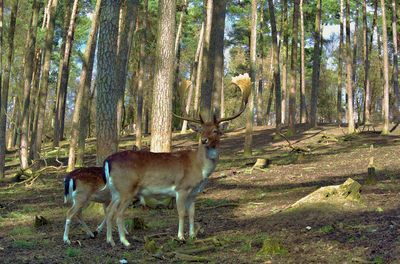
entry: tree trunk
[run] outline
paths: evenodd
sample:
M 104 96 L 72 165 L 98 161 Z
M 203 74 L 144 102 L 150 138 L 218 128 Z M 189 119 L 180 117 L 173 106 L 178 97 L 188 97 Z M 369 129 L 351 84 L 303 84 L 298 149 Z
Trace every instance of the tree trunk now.
M 192 76 L 191 75 L 192 84 L 189 89 L 189 93 L 188 94 L 186 103 L 185 110 L 186 115 L 189 115 L 191 102 L 193 95 L 193 90 L 198 86 L 197 84 L 198 72 L 201 72 L 200 67 L 201 56 L 202 45 L 204 37 L 204 23 L 202 23 L 196 52 L 195 56 L 195 60 L 193 65 Z M 185 133 L 187 129 L 187 120 L 184 120 L 182 126 L 181 133 Z M 221 102 L 221 114 L 222 112 L 222 100 Z M 198 96 L 198 90 L 196 89 L 197 94 L 195 95 Z
M 212 68 L 214 68 L 213 61 L 211 57 L 210 43 L 211 35 L 212 22 L 213 8 L 213 0 L 205 0 L 206 4 L 206 20 L 204 38 L 203 44 L 202 63 L 202 73 L 201 90 L 200 111 L 202 116 L 205 121 L 211 120 L 212 96 L 213 82 L 214 78 Z
M 353 103 L 352 96 L 353 98 L 352 79 L 352 67 L 351 52 L 350 29 L 350 0 L 346 0 L 346 77 L 347 101 L 348 109 L 347 113 L 348 125 L 348 133 L 354 133 L 355 130 L 354 125 L 353 107 Z
M 203 22 L 202 26 L 201 43 L 198 44 L 202 46 L 200 46 L 199 61 L 198 59 L 197 73 L 195 77 L 196 78 L 195 85 L 195 93 L 193 111 L 194 109 L 194 115 L 197 115 L 198 113 L 199 100 L 201 85 L 202 76 L 203 64 L 203 55 L 204 47 L 205 33 L 206 35 L 205 29 L 205 25 Z M 200 42 L 200 38 L 199 41 Z
M 99 35 L 97 61 L 97 68 L 96 87 L 97 91 L 96 104 L 96 125 L 97 147 L 97 153 L 96 162 L 98 166 L 103 164 L 105 158 L 118 150 L 118 138 L 116 109 L 118 100 L 119 91 L 117 77 L 117 68 L 116 64 L 117 60 L 118 25 L 119 19 L 119 13 L 121 2 L 120 0 L 102 0 L 100 10 Z
M 301 79 L 300 86 L 301 84 L 300 95 L 300 122 L 303 123 L 307 123 L 308 118 L 307 115 L 306 97 L 305 76 L 305 40 L 304 23 L 303 0 L 300 0 L 300 12 L 301 40 Z
M 174 48 L 175 26 L 175 21 L 176 5 L 175 0 L 160 0 L 159 5 L 158 31 L 157 36 L 154 84 L 152 110 L 151 135 L 151 152 L 170 152 L 171 148 L 171 138 L 172 102 L 172 89 L 174 78 Z
M 385 0 L 381 0 L 382 23 L 382 25 L 383 57 L 384 79 L 383 106 L 382 106 L 384 122 L 382 132 L 383 136 L 389 133 L 389 71 L 388 48 L 388 39 L 387 35 L 386 16 Z
M 142 32 L 140 48 L 139 55 L 140 59 L 139 64 L 139 70 L 137 90 L 137 106 L 135 122 L 136 124 L 136 141 L 135 145 L 140 149 L 142 148 L 142 134 L 143 120 L 142 122 L 143 116 L 143 88 L 145 81 L 145 76 L 144 71 L 146 59 L 146 52 L 145 47 L 147 39 L 147 33 L 146 35 L 147 27 L 148 5 L 148 1 L 146 0 L 144 2 L 144 16 L 142 24 L 142 28 L 141 32 Z
M 367 11 L 366 4 L 367 6 L 366 0 L 363 0 L 363 41 L 364 63 L 364 87 L 365 93 L 364 110 L 363 123 L 365 124 L 369 124 L 370 122 L 370 115 L 369 111 L 370 99 L 368 95 L 370 94 L 369 68 L 369 52 L 368 35 L 369 33 L 367 21 Z
M 12 6 L 8 34 L 8 38 L 7 42 L 8 46 L 8 50 L 5 67 L 4 68 L 4 74 L 0 80 L 1 89 L 0 98 L 0 138 L 0 178 L 5 178 L 5 167 L 6 139 L 7 115 L 6 116 L 8 105 L 8 94 L 9 88 L 10 74 L 14 51 L 14 35 L 15 31 L 16 19 L 18 8 L 18 0 L 16 0 Z M 0 6 L 0 24 L 1 22 L 0 31 L 0 49 L 2 49 L 3 41 L 2 37 L 3 33 L 3 1 L 1 1 Z M 0 57 L 0 62 L 1 68 L 4 66 Z M 14 109 L 16 106 L 14 103 Z
M 29 119 L 29 111 L 30 101 L 31 85 L 33 70 L 34 57 L 35 53 L 36 36 L 38 20 L 40 6 L 38 2 L 34 0 L 32 6 L 32 14 L 30 22 L 30 26 L 27 35 L 26 43 L 25 48 L 26 52 L 24 62 L 24 79 L 23 102 L 23 106 L 21 118 L 20 150 L 20 155 L 21 169 L 24 170 L 28 168 L 28 141 Z
M 118 86 L 120 90 L 118 101 L 117 110 L 117 127 L 118 135 L 120 134 L 123 126 L 123 113 L 125 92 L 128 61 L 129 56 L 132 44 L 133 33 L 136 20 L 138 7 L 139 3 L 138 0 L 125 0 L 122 4 L 120 12 L 120 20 L 118 41 L 117 70 L 117 76 Z
M 256 70 L 257 72 L 256 65 L 256 52 L 257 30 L 257 0 L 251 0 L 251 12 L 250 35 L 250 41 L 249 45 L 250 49 L 250 76 L 252 84 L 252 89 L 249 100 L 246 119 L 246 127 L 244 147 L 244 156 L 252 156 L 252 144 L 254 116 L 254 96 L 256 89 Z
M 314 36 L 314 48 L 313 61 L 312 84 L 311 100 L 310 121 L 310 125 L 314 128 L 317 124 L 317 117 L 318 95 L 319 91 L 320 61 L 320 49 L 321 35 L 320 36 L 321 29 L 321 0 L 317 0 L 317 12 L 315 21 Z
M 71 15 L 69 22 L 69 26 L 67 35 L 66 39 L 65 48 L 63 55 L 61 70 L 61 79 L 57 83 L 57 88 L 58 92 L 56 109 L 54 127 L 54 132 L 53 147 L 59 147 L 59 141 L 63 139 L 64 131 L 65 113 L 67 92 L 69 73 L 69 65 L 72 48 L 75 29 L 75 25 L 78 6 L 79 0 L 74 0 Z
M 80 130 L 87 131 L 84 127 L 88 124 L 83 123 L 84 115 L 86 115 L 88 111 L 87 105 L 90 92 L 90 81 L 92 77 L 92 72 L 97 38 L 100 9 L 101 0 L 97 0 L 97 1 L 93 17 L 92 18 L 92 24 L 90 34 L 88 38 L 85 51 L 83 57 L 82 70 L 80 78 L 80 83 L 78 88 L 73 116 L 72 121 L 71 136 L 69 149 L 69 153 L 68 166 L 67 171 L 72 171 L 75 167 L 75 154 L 76 146 L 78 141 Z
M 214 115 L 220 118 L 221 112 L 221 105 L 220 107 L 222 85 L 224 73 L 224 32 L 225 26 L 226 8 L 227 0 L 219 0 L 214 3 L 212 28 L 211 33 L 211 56 L 210 60 L 214 60 L 213 79 L 213 111 Z
M 355 109 L 357 105 L 356 102 L 356 92 L 357 88 L 356 77 L 357 70 L 356 66 L 357 62 L 357 44 L 358 46 L 357 39 L 358 26 L 359 14 L 359 3 L 357 0 L 356 5 L 355 21 L 354 24 L 355 24 L 353 38 L 353 54 L 352 58 L 353 62 L 352 67 L 353 67 L 352 72 L 353 94 L 352 96 L 353 100 L 353 109 Z
M 399 111 L 400 103 L 399 81 L 398 80 L 399 69 L 398 64 L 398 58 L 397 27 L 397 16 L 396 11 L 397 7 L 396 0 L 392 0 L 392 18 L 393 50 L 393 86 L 395 95 L 394 98 L 394 108 L 395 108 L 393 113 L 397 122 L 400 121 Z
M 279 128 L 282 122 L 281 115 L 282 117 L 281 100 L 281 94 L 280 77 L 279 54 L 279 52 L 277 34 L 275 16 L 273 1 L 272 0 L 268 0 L 268 4 L 270 16 L 271 29 L 272 37 L 273 61 L 274 69 L 274 78 L 275 98 L 275 102 L 276 122 L 276 126 L 279 130 Z M 268 104 L 269 106 L 272 104 Z M 268 115 L 269 111 L 267 111 Z
M 296 131 L 295 125 L 296 123 L 296 88 L 297 84 L 296 80 L 298 68 L 297 64 L 297 56 L 298 34 L 298 29 L 299 7 L 299 0 L 295 0 L 294 5 L 293 18 L 292 39 L 291 70 L 290 74 L 291 84 L 289 102 L 289 128 L 293 135 Z M 318 76 L 319 78 L 319 73 Z
M 18 137 L 17 134 L 17 129 L 19 129 L 20 111 L 20 100 L 18 96 L 16 95 L 13 100 L 13 108 L 12 117 L 10 121 L 11 125 L 10 126 L 8 140 L 7 145 L 7 149 L 11 149 L 15 148 L 16 144 L 16 141 Z
M 283 29 L 283 39 L 284 57 L 282 63 L 282 93 L 281 112 L 282 116 L 281 119 L 281 123 L 284 124 L 288 121 L 286 117 L 288 116 L 287 101 L 288 94 L 287 93 L 287 70 L 288 66 L 287 65 L 289 58 L 289 46 L 288 41 L 289 37 L 288 28 L 288 4 L 287 0 L 283 0 L 283 21 L 282 25 Z
M 337 123 L 340 125 L 342 121 L 342 93 L 343 81 L 342 77 L 343 77 L 342 71 L 343 67 L 342 63 L 343 51 L 344 25 L 343 27 L 344 16 L 343 12 L 344 6 L 343 0 L 340 0 L 340 27 L 339 44 L 338 65 L 338 78 L 337 99 Z
M 259 42 L 261 47 L 260 52 L 260 64 L 258 72 L 259 72 L 258 83 L 257 95 L 256 114 L 256 125 L 259 126 L 263 125 L 263 122 L 264 118 L 262 109 L 263 105 L 263 96 L 262 98 L 264 87 L 264 59 L 265 61 L 264 44 L 263 31 L 261 30 L 265 27 L 264 22 L 264 14 L 265 2 L 261 0 L 260 5 L 260 23 Z

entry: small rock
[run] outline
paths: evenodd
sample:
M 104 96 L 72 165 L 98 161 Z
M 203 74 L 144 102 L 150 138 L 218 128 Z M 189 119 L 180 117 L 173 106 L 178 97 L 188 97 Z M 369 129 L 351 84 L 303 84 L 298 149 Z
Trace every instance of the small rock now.
M 311 226 L 308 226 L 307 225 L 306 230 L 310 231 L 312 228 Z
M 118 261 L 120 262 L 118 263 L 122 264 L 126 264 L 129 262 L 124 258 Z

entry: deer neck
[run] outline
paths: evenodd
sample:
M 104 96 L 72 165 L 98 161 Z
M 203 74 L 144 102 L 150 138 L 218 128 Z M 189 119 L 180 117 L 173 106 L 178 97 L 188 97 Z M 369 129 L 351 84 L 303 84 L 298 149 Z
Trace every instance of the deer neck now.
M 215 169 L 217 163 L 219 159 L 219 152 L 217 148 L 211 148 L 204 145 L 200 143 L 199 148 L 198 146 L 197 157 L 199 161 L 200 159 L 200 164 L 201 166 L 203 179 L 204 179 L 208 178 Z

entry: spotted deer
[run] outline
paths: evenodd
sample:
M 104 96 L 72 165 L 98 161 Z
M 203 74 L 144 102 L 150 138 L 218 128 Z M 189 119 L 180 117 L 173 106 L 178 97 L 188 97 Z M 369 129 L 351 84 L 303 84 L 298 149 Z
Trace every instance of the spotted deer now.
M 176 199 L 179 222 L 178 231 L 178 240 L 184 240 L 184 218 L 187 211 L 189 218 L 189 234 L 191 238 L 195 236 L 194 226 L 195 198 L 204 188 L 210 175 L 214 170 L 219 159 L 219 147 L 222 131 L 226 128 L 227 122 L 240 116 L 246 107 L 251 89 L 251 82 L 249 76 L 245 74 L 233 78 L 231 82 L 242 90 L 242 101 L 240 110 L 232 116 L 220 119 L 214 116 L 212 121 L 204 121 L 200 114 L 199 119 L 174 115 L 176 117 L 190 122 L 190 128 L 200 135 L 200 141 L 197 149 L 176 151 L 171 153 L 156 153 L 145 151 L 124 151 L 113 154 L 106 158 L 103 166 L 107 184 L 112 194 L 112 200 L 107 209 L 107 242 L 113 246 L 115 245 L 112 236 L 112 222 L 115 217 L 121 243 L 126 246 L 130 245 L 124 233 L 124 212 L 134 197 L 172 196 Z

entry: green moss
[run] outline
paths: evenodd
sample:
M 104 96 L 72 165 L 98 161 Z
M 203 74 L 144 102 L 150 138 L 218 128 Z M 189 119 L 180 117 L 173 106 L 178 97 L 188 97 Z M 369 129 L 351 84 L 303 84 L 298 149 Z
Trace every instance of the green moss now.
M 334 232 L 335 228 L 331 225 L 324 225 L 326 226 L 321 226 L 323 227 L 319 228 L 319 232 L 323 233 L 324 234 L 330 234 Z
M 66 255 L 69 257 L 73 258 L 81 255 L 81 250 L 78 248 L 68 247 L 66 251 Z
M 29 236 L 34 234 L 35 232 L 31 227 L 23 226 L 17 226 L 10 231 L 10 235 L 15 236 Z
M 33 240 L 34 241 L 22 240 L 14 240 L 13 243 L 14 247 L 21 249 L 34 249 L 37 245 L 37 241 Z
M 257 256 L 262 257 L 271 257 L 275 255 L 287 255 L 288 253 L 288 251 L 282 244 L 278 239 L 272 238 L 267 238 L 263 240 L 263 243 L 261 249 L 257 252 Z

